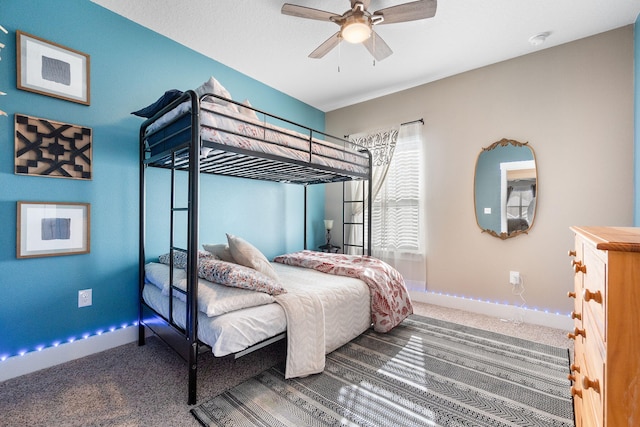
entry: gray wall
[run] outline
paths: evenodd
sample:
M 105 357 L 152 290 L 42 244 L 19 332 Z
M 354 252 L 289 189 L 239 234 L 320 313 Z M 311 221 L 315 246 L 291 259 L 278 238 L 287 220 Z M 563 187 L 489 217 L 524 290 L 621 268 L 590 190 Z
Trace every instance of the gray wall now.
M 572 304 L 565 295 L 573 281 L 567 251 L 573 244 L 570 225 L 632 226 L 633 220 L 633 57 L 633 26 L 627 26 L 616 30 L 541 51 L 380 98 L 326 113 L 326 129 L 329 134 L 342 135 L 375 129 L 423 117 L 426 152 L 426 224 L 428 245 L 427 290 L 508 303 L 521 302 L 512 293 L 508 281 L 510 269 L 520 271 L 526 288 L 524 295 L 528 306 L 568 313 Z M 481 149 L 503 138 L 528 142 L 535 151 L 539 173 L 537 216 L 530 234 L 503 241 L 480 232 L 474 214 L 473 189 L 475 161 Z M 340 218 L 340 187 L 327 190 L 327 217 Z

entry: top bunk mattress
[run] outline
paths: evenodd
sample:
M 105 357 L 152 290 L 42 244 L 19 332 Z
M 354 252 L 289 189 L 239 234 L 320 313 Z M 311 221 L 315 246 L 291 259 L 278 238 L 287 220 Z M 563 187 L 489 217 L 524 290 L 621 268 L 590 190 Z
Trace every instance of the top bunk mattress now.
M 201 172 L 231 174 L 236 154 L 307 167 L 317 167 L 321 170 L 344 175 L 344 179 L 324 178 L 320 175 L 316 182 L 358 179 L 369 179 L 370 157 L 368 151 L 352 143 L 311 130 L 236 102 L 213 95 L 206 95 L 199 103 L 200 136 L 202 143 L 200 154 Z M 148 163 L 169 167 L 172 161 L 168 153 L 183 150 L 176 163 L 188 163 L 188 145 L 190 137 L 192 101 L 188 100 L 179 104 L 151 122 L 144 130 L 144 141 Z M 259 169 L 260 165 L 257 161 L 251 164 Z M 295 182 L 295 173 L 293 178 L 285 181 Z

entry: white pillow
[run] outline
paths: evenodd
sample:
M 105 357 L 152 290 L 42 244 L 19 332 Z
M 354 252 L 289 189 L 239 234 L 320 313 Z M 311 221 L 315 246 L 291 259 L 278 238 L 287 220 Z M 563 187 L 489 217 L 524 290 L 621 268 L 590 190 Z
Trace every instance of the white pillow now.
M 252 106 L 249 100 L 245 99 L 242 104 L 244 105 L 239 106 L 239 112 L 248 118 L 256 121 L 260 121 L 256 113 L 256 111 L 251 108 Z
M 248 242 L 241 238 L 233 235 L 226 234 L 231 255 L 236 263 L 253 269 L 260 272 L 273 279 L 279 281 L 278 275 L 277 274 L 265 256 L 256 248 Z
M 205 82 L 202 85 L 195 89 L 196 94 L 200 97 L 206 94 L 212 94 L 220 96 L 228 99 L 232 99 L 231 94 L 212 76 Z M 234 104 L 218 98 L 211 98 L 211 101 L 219 104 L 223 106 L 226 106 L 233 110 L 233 111 L 238 112 L 238 107 Z
M 168 295 L 170 286 L 169 275 L 169 266 L 161 263 L 150 262 L 145 265 L 145 280 L 161 289 L 164 295 Z M 186 280 L 186 273 L 184 269 L 174 268 L 173 271 L 173 280 L 175 286 L 178 282 Z
M 233 311 L 245 308 L 257 306 L 274 302 L 275 298 L 271 295 L 267 293 L 226 286 L 221 284 L 213 283 L 203 279 L 198 279 L 198 309 L 209 317 L 218 316 Z M 179 292 L 174 292 L 174 296 L 186 302 L 186 296 Z M 186 290 L 186 281 L 182 281 L 177 284 Z
M 208 252 L 212 254 L 221 260 L 224 261 L 238 264 L 232 256 L 228 245 L 224 244 L 203 244 L 203 249 Z

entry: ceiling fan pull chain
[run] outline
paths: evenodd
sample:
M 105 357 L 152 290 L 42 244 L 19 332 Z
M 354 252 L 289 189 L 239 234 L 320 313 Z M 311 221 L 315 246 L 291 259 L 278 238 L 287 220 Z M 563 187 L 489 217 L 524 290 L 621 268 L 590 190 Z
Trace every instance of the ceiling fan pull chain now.
M 375 46 L 376 48 L 376 43 L 377 35 L 374 31 L 373 36 L 373 42 L 372 40 L 373 49 L 374 53 L 376 51 Z M 376 60 L 374 55 L 373 62 L 373 67 L 377 66 L 376 65 Z
M 340 65 L 341 61 L 341 43 L 339 43 L 338 46 L 338 66 L 337 68 L 339 74 L 341 71 Z

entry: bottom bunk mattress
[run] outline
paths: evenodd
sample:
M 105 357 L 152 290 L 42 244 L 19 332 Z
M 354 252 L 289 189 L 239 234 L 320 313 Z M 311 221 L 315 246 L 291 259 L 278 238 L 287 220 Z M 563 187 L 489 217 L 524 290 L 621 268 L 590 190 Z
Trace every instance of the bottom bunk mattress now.
M 211 347 L 214 355 L 219 357 L 238 352 L 279 334 L 287 330 L 287 316 L 283 307 L 277 301 L 278 297 L 272 297 L 260 292 L 233 288 L 199 279 L 198 339 Z M 324 319 L 324 354 L 329 353 L 355 338 L 371 326 L 371 300 L 369 288 L 361 279 L 333 275 L 306 268 L 276 263 L 272 263 L 282 286 L 287 291 L 286 295 L 313 295 L 313 299 L 319 302 Z M 143 292 L 143 298 L 147 305 L 167 319 L 169 316 L 168 284 L 169 278 L 169 268 L 166 264 L 150 263 L 146 267 L 146 283 Z M 225 294 L 233 289 L 234 296 L 240 291 L 264 301 L 251 303 L 257 305 L 217 314 L 222 311 L 214 307 L 216 298 L 220 301 L 226 299 Z M 174 321 L 181 327 L 185 327 L 186 303 L 180 298 L 173 296 Z M 183 280 L 184 270 L 174 269 L 174 283 Z
M 221 315 L 210 317 L 201 311 L 198 312 L 198 339 L 211 347 L 214 355 L 220 357 L 239 352 L 268 339 L 276 336 L 286 331 L 286 320 L 283 310 L 278 304 L 270 303 L 229 312 Z M 156 286 L 146 282 L 143 292 L 143 299 L 147 305 L 167 320 L 169 317 L 169 298 Z M 173 301 L 173 317 L 176 324 L 182 328 L 186 328 L 186 303 L 174 296 Z

